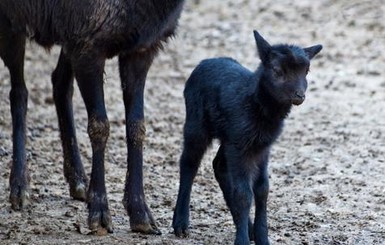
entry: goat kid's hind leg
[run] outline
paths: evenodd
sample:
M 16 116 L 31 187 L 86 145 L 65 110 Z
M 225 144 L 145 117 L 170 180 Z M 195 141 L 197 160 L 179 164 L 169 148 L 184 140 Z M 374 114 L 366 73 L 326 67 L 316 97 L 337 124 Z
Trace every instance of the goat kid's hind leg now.
M 213 161 L 213 167 L 215 175 L 216 180 L 217 180 L 222 191 L 224 195 L 224 198 L 226 202 L 227 206 L 230 206 L 232 190 L 232 187 L 230 178 L 230 174 L 228 171 L 227 163 L 225 158 L 224 151 L 224 147 L 221 145 Z M 250 218 L 248 220 L 248 230 L 250 241 L 254 241 L 254 233 L 253 224 Z
M 30 203 L 29 190 L 29 184 L 30 178 L 27 165 L 25 149 L 26 137 L 26 120 L 28 93 L 24 79 L 24 70 L 25 35 L 12 33 L 10 24 L 6 18 L 0 13 L 0 56 L 9 70 L 10 74 L 11 86 L 10 97 L 12 121 L 13 158 L 9 182 L 10 184 L 10 200 L 12 209 L 17 210 L 23 209 Z
M 70 196 L 77 200 L 86 201 L 86 191 L 88 182 L 81 160 L 77 142 L 73 116 L 72 104 L 73 86 L 73 79 L 74 77 L 70 61 L 63 52 L 63 49 L 60 54 L 59 60 L 56 68 L 52 74 L 53 91 L 53 95 L 56 107 L 58 118 L 64 158 L 64 175 L 70 187 Z
M 92 150 L 92 169 L 88 192 L 88 207 L 89 213 L 88 220 L 89 228 L 93 231 L 103 231 L 103 228 L 112 233 L 112 223 L 108 203 L 105 184 L 105 174 L 104 159 L 106 144 L 109 134 L 109 124 L 104 101 L 103 80 L 104 63 L 105 59 L 96 55 L 83 54 L 80 58 L 74 57 L 72 64 L 82 97 L 85 103 L 88 115 L 88 134 L 91 142 Z
M 205 133 L 195 131 L 198 129 L 202 129 L 202 127 L 191 124 L 187 115 L 186 123 L 184 127 L 184 146 L 180 161 L 180 182 L 177 201 L 174 213 L 172 225 L 176 236 L 181 237 L 187 237 L 189 234 L 188 228 L 189 224 L 189 205 L 193 181 L 196 175 L 203 156 L 210 142 Z
M 143 184 L 143 143 L 145 135 L 144 114 L 144 90 L 146 77 L 154 57 L 154 53 L 150 52 L 144 52 L 119 56 L 119 65 L 125 110 L 126 125 L 127 153 L 127 170 L 124 194 L 123 203 L 130 218 L 130 226 L 132 231 L 136 232 L 140 232 L 148 234 L 161 234 L 154 219 L 145 199 Z

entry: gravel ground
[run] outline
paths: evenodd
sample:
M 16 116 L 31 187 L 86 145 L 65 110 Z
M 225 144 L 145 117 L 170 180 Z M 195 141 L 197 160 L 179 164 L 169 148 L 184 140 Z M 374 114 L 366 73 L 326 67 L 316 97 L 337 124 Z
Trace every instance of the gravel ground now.
M 108 195 L 115 231 L 112 235 L 100 236 L 90 235 L 86 225 L 87 212 L 85 204 L 71 199 L 62 172 L 63 161 L 55 109 L 53 105 L 50 75 L 57 61 L 59 50 L 56 46 L 50 53 L 32 43 L 27 46 L 25 73 L 30 94 L 28 108 L 27 156 L 31 172 L 32 206 L 23 212 L 13 212 L 8 201 L 9 189 L 8 182 L 12 148 L 11 135 L 11 122 L 8 96 L 10 89 L 9 75 L 4 66 L 0 63 L 0 168 L 5 170 L 0 173 L 0 244 L 232 244 L 235 232 L 230 213 L 225 204 L 219 187 L 214 178 L 211 163 L 218 146 L 214 145 L 205 157 L 193 187 L 191 206 L 191 236 L 186 239 L 176 238 L 172 233 L 171 222 L 178 189 L 178 159 L 181 152 L 183 123 L 185 114 L 182 93 L 185 80 L 198 62 L 207 57 L 232 56 L 250 69 L 255 69 L 258 63 L 252 30 L 256 29 L 271 43 L 294 43 L 303 46 L 323 44 L 324 48 L 312 64 L 307 99 L 303 105 L 294 108 L 287 119 L 283 134 L 273 147 L 270 165 L 270 194 L 268 202 L 269 235 L 272 244 L 385 244 L 385 105 L 385 52 L 385 0 L 366 1 L 330 0 L 311 1 L 267 0 L 262 1 L 240 0 L 223 0 L 201 1 L 188 1 L 180 21 L 178 34 L 155 61 L 148 76 L 145 108 L 147 132 L 144 157 L 145 188 L 147 200 L 163 234 L 159 236 L 147 236 L 130 232 L 128 218 L 121 202 L 122 198 L 126 167 L 124 112 L 116 59 L 107 62 L 105 92 L 111 130 L 106 157 L 106 174 Z M 91 149 L 86 130 L 88 118 L 77 88 L 73 99 L 78 139 L 84 164 L 89 174 L 90 168 Z

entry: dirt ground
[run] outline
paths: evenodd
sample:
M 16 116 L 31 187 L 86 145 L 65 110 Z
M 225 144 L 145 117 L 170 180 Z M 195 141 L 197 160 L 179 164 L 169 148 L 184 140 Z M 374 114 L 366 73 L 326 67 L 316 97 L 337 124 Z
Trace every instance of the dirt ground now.
M 147 200 L 163 234 L 159 236 L 148 236 L 130 232 L 128 217 L 121 203 L 126 169 L 126 159 L 124 113 L 116 58 L 106 64 L 105 94 L 111 130 L 106 157 L 106 178 L 109 202 L 115 230 L 113 234 L 105 236 L 90 235 L 86 225 L 87 212 L 85 204 L 71 199 L 62 172 L 62 156 L 56 114 L 52 99 L 50 75 L 57 61 L 59 48 L 54 48 L 50 54 L 35 44 L 28 44 L 26 57 L 25 72 L 29 92 L 27 146 L 27 156 L 31 172 L 32 206 L 23 212 L 15 212 L 10 209 L 8 180 L 12 154 L 10 106 L 8 97 L 10 86 L 8 71 L 0 63 L 0 166 L 2 170 L 0 174 L 0 244 L 231 244 L 234 238 L 235 228 L 219 187 L 214 178 L 211 162 L 218 146 L 214 145 L 205 157 L 193 187 L 191 206 L 191 236 L 186 239 L 176 238 L 172 233 L 171 222 L 177 194 L 179 173 L 178 163 L 182 142 L 182 130 L 185 112 L 182 94 L 184 83 L 195 65 L 204 57 L 231 56 L 251 69 L 255 69 L 258 63 L 252 30 L 257 29 L 271 43 L 285 42 L 308 46 L 321 43 L 325 47 L 312 64 L 309 76 L 309 87 L 305 103 L 293 109 L 286 121 L 284 132 L 273 147 L 269 168 L 270 176 L 270 194 L 268 202 L 268 221 L 271 244 L 385 244 L 385 0 L 366 1 L 330 0 L 310 1 L 236 0 L 188 1 L 180 21 L 178 34 L 156 60 L 150 71 L 146 87 L 145 108 L 147 133 L 144 156 L 145 191 Z M 76 87 L 74 101 L 78 140 L 86 170 L 90 172 L 91 149 L 86 131 L 87 119 L 85 108 Z

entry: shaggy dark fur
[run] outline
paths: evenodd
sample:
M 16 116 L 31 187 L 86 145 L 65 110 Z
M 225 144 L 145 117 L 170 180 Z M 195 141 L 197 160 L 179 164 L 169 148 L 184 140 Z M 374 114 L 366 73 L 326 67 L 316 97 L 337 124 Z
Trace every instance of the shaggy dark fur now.
M 143 93 L 146 76 L 154 58 L 163 42 L 173 35 L 182 9 L 184 0 L 71 0 L 0 0 L 0 55 L 10 72 L 12 89 L 10 95 L 13 130 L 13 161 L 10 179 L 10 199 L 13 209 L 22 209 L 29 203 L 29 177 L 25 154 L 25 141 L 27 102 L 28 92 L 24 82 L 23 67 L 26 38 L 29 38 L 48 49 L 55 44 L 61 45 L 62 49 L 57 66 L 52 75 L 52 80 L 64 155 L 64 173 L 70 188 L 70 194 L 73 198 L 88 201 L 89 216 L 88 221 L 92 231 L 103 227 L 112 233 L 112 226 L 105 187 L 104 164 L 105 145 L 109 135 L 109 124 L 104 103 L 103 80 L 104 65 L 107 58 L 119 55 L 119 66 L 125 107 L 127 142 L 127 173 L 124 199 L 123 201 L 129 215 L 132 230 L 147 233 L 160 233 L 145 201 L 142 176 L 142 150 L 145 131 L 143 109 Z M 93 150 L 91 179 L 89 185 L 81 161 L 76 138 L 72 107 L 73 81 L 76 78 L 87 109 L 88 117 L 88 131 Z
M 290 45 L 280 45 L 270 46 L 255 30 L 254 35 L 262 63 L 254 73 L 250 71 L 231 58 L 221 58 L 204 60 L 195 69 L 186 83 L 184 92 L 186 107 L 186 121 L 184 127 L 184 147 L 180 162 L 180 184 L 178 198 L 173 219 L 173 228 L 177 236 L 188 236 L 189 214 L 189 204 L 192 184 L 203 155 L 214 138 L 219 139 L 220 147 L 213 162 L 215 176 L 223 192 L 225 200 L 231 212 L 236 228 L 236 235 L 235 244 L 249 244 L 250 239 L 254 240 L 256 244 L 269 244 L 268 237 L 266 207 L 268 192 L 268 159 L 270 148 L 273 143 L 281 133 L 284 119 L 288 114 L 293 104 L 298 105 L 304 101 L 307 85 L 306 76 L 309 69 L 310 61 L 323 47 L 318 45 L 303 49 L 299 47 Z M 254 198 L 256 211 L 253 225 L 248 215 Z

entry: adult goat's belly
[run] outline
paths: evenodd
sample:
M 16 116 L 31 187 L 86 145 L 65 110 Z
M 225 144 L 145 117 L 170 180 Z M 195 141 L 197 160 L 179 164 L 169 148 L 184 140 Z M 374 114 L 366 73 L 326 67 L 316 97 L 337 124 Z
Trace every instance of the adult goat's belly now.
M 113 56 L 123 52 L 127 53 L 136 52 L 157 51 L 168 38 L 174 35 L 180 13 L 182 9 L 182 4 L 172 11 L 165 17 L 161 19 L 153 18 L 150 17 L 142 18 L 137 17 L 141 20 L 139 21 L 135 18 L 130 18 L 128 15 L 126 20 L 120 19 L 121 23 L 125 21 L 126 25 L 119 25 L 107 22 L 100 28 L 98 32 L 93 33 L 93 37 L 88 39 L 91 41 L 100 49 L 104 49 L 109 54 L 106 56 Z

